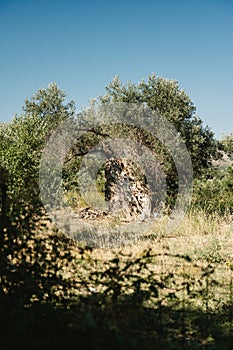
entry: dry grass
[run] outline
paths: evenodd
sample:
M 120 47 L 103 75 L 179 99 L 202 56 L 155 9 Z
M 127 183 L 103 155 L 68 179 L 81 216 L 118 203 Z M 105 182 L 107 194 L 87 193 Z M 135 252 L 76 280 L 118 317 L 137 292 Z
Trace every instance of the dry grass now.
M 102 260 L 110 260 L 115 254 L 122 253 L 133 257 L 137 257 L 143 250 L 151 249 L 154 253 L 158 253 L 162 255 L 171 254 L 187 255 L 195 260 L 213 262 L 225 262 L 233 260 L 233 225 L 232 216 L 227 216 L 223 217 L 216 215 L 208 215 L 201 210 L 189 212 L 172 233 L 166 233 L 167 216 L 156 222 L 150 232 L 129 244 L 124 245 L 122 241 L 122 246 L 115 248 L 97 248 L 92 251 L 92 257 Z M 109 225 L 107 219 L 103 219 L 102 223 L 106 229 Z M 102 224 L 98 221 L 99 226 Z
M 210 277 L 211 281 L 215 281 L 209 291 L 216 303 L 222 302 L 231 299 L 233 292 L 232 288 L 233 274 L 233 227 L 232 216 L 222 217 L 215 215 L 210 216 L 201 211 L 197 211 L 189 213 L 174 232 L 167 234 L 165 229 L 166 225 L 166 218 L 156 224 L 147 237 L 143 237 L 132 244 L 112 249 L 94 249 L 91 256 L 105 262 L 113 258 L 117 254 L 122 253 L 128 257 L 136 258 L 140 256 L 143 251 L 150 249 L 156 256 L 154 260 L 154 270 L 157 276 L 169 271 L 175 275 L 177 280 L 181 282 L 185 280 L 193 281 L 195 288 L 199 288 L 200 281 L 203 281 L 203 274 L 212 266 L 214 270 Z M 191 259 L 191 263 L 179 257 L 180 256 L 189 256 Z M 195 301 L 196 306 L 201 301 L 199 297 Z
M 210 216 L 201 211 L 193 211 L 188 214 L 174 231 L 170 233 L 166 233 L 166 228 L 167 218 L 165 217 L 156 223 L 151 231 L 145 236 L 129 245 L 118 248 L 110 249 L 95 249 L 93 253 L 95 256 L 101 259 L 106 259 L 111 258 L 113 253 L 121 252 L 135 256 L 141 253 L 141 251 L 149 248 L 153 251 L 161 254 L 170 252 L 172 254 L 191 255 L 189 257 L 198 258 L 198 254 L 195 252 L 207 249 L 211 244 L 211 242 L 218 242 L 219 254 L 222 254 L 230 259 L 233 259 L 233 224 L 231 216 L 223 217 L 216 215 Z
M 196 289 L 198 290 L 200 281 L 203 280 L 203 275 L 210 265 L 214 268 L 214 272 L 211 276 L 211 280 L 218 282 L 210 288 L 212 288 L 211 293 L 215 296 L 215 300 L 228 300 L 233 294 L 232 286 L 233 276 L 233 224 L 231 216 L 222 217 L 215 215 L 210 216 L 201 211 L 192 211 L 187 215 L 176 229 L 170 233 L 166 232 L 167 217 L 157 222 L 148 234 L 133 242 L 116 248 L 106 249 L 94 248 L 92 251 L 88 252 L 87 263 L 93 260 L 93 268 L 102 269 L 105 265 L 117 256 L 120 259 L 135 259 L 142 256 L 143 252 L 150 249 L 151 253 L 155 255 L 152 268 L 155 273 L 156 279 L 169 271 L 174 274 L 176 280 L 181 284 L 185 280 L 193 281 Z M 78 273 L 73 262 L 66 272 L 70 277 L 75 276 L 75 280 L 80 273 L 85 275 L 89 272 L 78 265 Z M 78 252 L 78 244 L 73 246 L 72 253 Z M 189 256 L 191 260 L 190 262 L 179 256 Z M 198 305 L 200 298 L 196 298 L 195 303 Z

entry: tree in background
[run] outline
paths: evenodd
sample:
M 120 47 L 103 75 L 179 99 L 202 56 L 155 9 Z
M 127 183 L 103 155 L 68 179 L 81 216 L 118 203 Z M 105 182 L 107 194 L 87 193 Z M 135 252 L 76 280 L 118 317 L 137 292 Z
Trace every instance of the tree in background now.
M 213 162 L 213 166 L 209 169 L 199 178 L 194 180 L 194 188 L 192 201 L 193 207 L 202 209 L 208 213 L 217 213 L 223 215 L 233 214 L 233 133 L 232 133 L 219 140 L 219 151 L 221 152 L 222 156 L 221 160 Z
M 20 195 L 25 200 L 31 198 L 33 193 L 37 196 L 39 191 L 38 184 L 38 174 L 41 152 L 48 138 L 58 125 L 61 122 L 74 115 L 75 107 L 74 102 L 65 103 L 66 94 L 53 83 L 48 85 L 47 89 L 41 89 L 34 95 L 30 99 L 26 99 L 22 115 L 16 115 L 11 123 L 1 126 L 0 131 L 0 145 L 1 143 L 0 154 L 1 166 L 5 168 L 9 173 L 11 190 L 16 196 Z M 35 200 L 32 204 L 35 205 Z
M 219 146 L 220 150 L 224 151 L 232 160 L 233 158 L 233 132 L 223 137 L 219 142 Z

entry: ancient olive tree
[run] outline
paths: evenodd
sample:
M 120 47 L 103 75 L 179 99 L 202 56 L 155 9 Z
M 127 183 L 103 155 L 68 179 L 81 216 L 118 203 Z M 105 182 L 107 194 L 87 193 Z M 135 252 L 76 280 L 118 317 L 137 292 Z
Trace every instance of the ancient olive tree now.
M 152 110 L 156 111 L 174 125 L 177 130 L 181 135 L 185 142 L 191 157 L 194 171 L 196 175 L 200 174 L 204 168 L 208 167 L 211 163 L 212 158 L 217 156 L 217 142 L 214 138 L 214 134 L 208 127 L 204 127 L 202 120 L 195 114 L 196 108 L 190 98 L 185 91 L 180 88 L 178 82 L 174 80 L 170 80 L 160 77 L 158 78 L 153 74 L 148 77 L 148 81 L 142 81 L 136 84 L 130 82 L 123 84 L 117 75 L 110 84 L 106 88 L 106 94 L 100 97 L 100 103 L 116 102 L 137 103 L 148 105 Z
M 98 98 L 97 104 L 102 106 L 110 104 L 116 104 L 120 103 L 140 105 L 150 109 L 158 113 L 171 123 L 184 140 L 192 161 L 193 170 L 196 177 L 202 174 L 203 170 L 209 167 L 213 158 L 218 157 L 217 141 L 214 139 L 214 135 L 208 127 L 204 127 L 202 120 L 195 114 L 196 109 L 188 95 L 179 86 L 177 81 L 160 78 L 158 78 L 153 74 L 148 77 L 148 81 L 142 81 L 136 84 L 130 82 L 123 84 L 116 75 L 113 80 L 106 88 L 106 94 Z M 165 146 L 147 131 L 132 127 L 128 128 L 123 124 L 119 126 L 125 129 L 125 134 L 121 131 L 123 136 L 131 138 L 141 143 L 150 149 L 158 158 L 166 175 L 167 189 L 167 203 L 174 203 L 178 189 L 178 184 L 177 173 L 174 161 Z M 116 186 L 109 183 L 109 179 L 115 177 L 107 172 L 114 171 L 114 166 L 105 168 L 106 187 L 110 193 L 109 188 Z M 118 168 L 119 179 L 125 171 L 123 168 L 121 176 Z M 110 128 L 104 132 L 111 134 Z M 148 190 L 144 190 L 145 198 Z M 117 159 L 112 159 L 113 165 Z M 117 135 L 119 130 L 114 129 Z M 120 201 L 118 197 L 113 200 Z M 148 118 L 145 112 L 144 117 Z M 135 183 L 138 179 L 135 176 Z M 142 206 L 138 202 L 138 207 Z M 135 201 L 135 197 L 132 201 Z
M 1 149 L 0 154 L 2 166 L 7 169 L 12 180 L 13 193 L 25 193 L 24 198 L 30 198 L 34 192 L 37 197 L 39 192 L 38 183 L 38 173 L 42 150 L 51 134 L 62 121 L 72 120 L 74 127 L 78 129 L 82 128 L 82 120 L 84 116 L 95 120 L 96 111 L 106 106 L 121 103 L 137 106 L 143 110 L 147 108 L 158 113 L 167 119 L 176 129 L 184 140 L 192 160 L 194 172 L 196 176 L 202 173 L 203 169 L 208 168 L 213 157 L 217 156 L 217 144 L 209 127 L 204 127 L 202 121 L 195 113 L 195 108 L 192 102 L 185 92 L 181 89 L 176 81 L 158 78 L 151 74 L 148 79 L 137 84 L 130 83 L 122 84 L 117 76 L 106 88 L 106 94 L 100 97 L 86 110 L 75 115 L 75 106 L 73 101 L 65 103 L 66 94 L 54 84 L 50 84 L 47 89 L 40 89 L 31 99 L 27 99 L 21 115 L 15 117 L 10 124 L 4 125 L 0 127 L 1 141 Z M 173 159 L 164 145 L 146 130 L 131 126 L 123 121 L 110 125 L 98 125 L 89 128 L 79 135 L 67 154 L 63 168 L 63 186 L 67 192 L 80 190 L 79 172 L 83 157 L 99 144 L 117 137 L 133 140 L 147 147 L 154 153 L 162 167 L 166 177 L 167 187 L 167 202 L 171 204 L 175 200 L 178 189 L 178 183 L 176 167 Z M 149 191 L 148 180 L 136 162 L 128 161 L 128 166 L 126 159 L 111 159 L 111 151 L 107 150 L 105 145 L 105 153 L 109 155 L 109 160 L 102 165 L 97 176 L 97 184 L 104 194 L 106 201 L 110 204 L 109 208 L 113 208 L 116 202 L 120 202 L 131 207 L 130 211 L 136 215 L 141 212 L 144 205 L 148 206 Z M 143 112 L 139 118 L 147 119 L 147 113 Z M 146 120 L 147 124 L 150 125 L 150 120 Z M 121 191 L 122 185 L 126 191 Z M 137 152 L 135 148 L 134 152 L 135 156 Z
M 114 106 L 123 103 L 124 107 L 127 104 L 146 109 L 148 108 L 162 116 L 172 124 L 183 139 L 190 155 L 195 176 L 201 175 L 204 169 L 208 168 L 211 164 L 212 159 L 218 157 L 218 145 L 214 135 L 208 127 L 204 127 L 202 120 L 195 113 L 196 109 L 188 95 L 179 86 L 177 81 L 161 78 L 157 78 L 153 74 L 148 77 L 148 81 L 142 81 L 136 84 L 130 82 L 123 84 L 117 76 L 113 80 L 106 88 L 106 94 L 98 98 L 91 106 L 88 112 L 91 118 L 95 118 L 96 109 L 104 109 L 105 106 Z M 121 137 L 133 140 L 147 147 L 154 153 L 162 167 L 166 177 L 167 187 L 167 203 L 171 204 L 175 201 L 178 189 L 178 178 L 175 163 L 165 146 L 147 130 L 145 130 L 127 125 L 128 113 L 124 111 L 126 119 L 116 125 L 102 125 L 88 130 L 77 142 L 72 149 L 67 159 L 66 167 L 64 172 L 66 180 L 66 184 L 72 185 L 77 187 L 77 169 L 80 163 L 80 158 L 85 155 L 94 147 L 105 139 L 110 139 L 116 137 Z M 142 177 L 141 171 L 135 173 L 133 170 L 137 165 L 130 162 L 127 167 L 126 159 L 119 159 L 113 158 L 106 163 L 98 179 L 99 183 L 105 183 L 102 188 L 105 193 L 105 199 L 110 203 L 128 203 L 132 212 L 139 213 L 142 209 L 143 203 L 148 203 L 148 188 L 147 179 Z M 125 191 L 121 191 L 120 188 L 125 181 L 126 173 L 128 173 L 128 180 Z M 137 183 L 138 187 L 132 194 L 132 186 L 131 182 Z M 141 113 L 142 118 L 147 118 L 148 113 Z M 144 193 L 139 200 L 138 192 Z M 82 113 L 80 113 L 77 118 L 82 120 Z M 174 139 L 174 147 L 176 147 L 176 143 Z M 127 202 L 126 197 L 131 199 Z M 144 122 L 150 123 L 150 120 Z

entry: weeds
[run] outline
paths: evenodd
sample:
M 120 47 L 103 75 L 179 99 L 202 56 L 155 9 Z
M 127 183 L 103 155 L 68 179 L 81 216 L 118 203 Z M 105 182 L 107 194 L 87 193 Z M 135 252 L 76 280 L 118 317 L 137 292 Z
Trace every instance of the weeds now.
M 38 213 L 37 220 L 28 214 L 27 206 L 23 201 L 16 202 L 7 189 L 6 180 L 1 185 L 1 225 L 0 316 L 4 321 L 0 331 L 0 349 L 43 349 L 63 346 L 90 349 L 149 349 L 191 349 L 232 349 L 233 339 L 233 276 L 232 241 L 232 226 L 229 218 L 216 217 L 208 218 L 204 212 L 189 213 L 183 224 L 174 232 L 173 236 L 167 235 L 164 229 L 165 222 L 159 221 L 153 229 L 154 239 L 144 237 L 131 245 L 110 250 L 93 249 L 73 242 L 47 224 L 42 222 Z

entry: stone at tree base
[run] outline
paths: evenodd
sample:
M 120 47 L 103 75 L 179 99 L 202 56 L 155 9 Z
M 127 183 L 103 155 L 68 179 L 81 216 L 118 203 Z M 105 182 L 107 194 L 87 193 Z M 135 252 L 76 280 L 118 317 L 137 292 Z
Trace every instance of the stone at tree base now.
M 118 159 L 112 158 L 105 163 L 105 176 L 106 180 L 105 187 L 105 199 L 108 205 L 108 211 L 103 212 L 89 207 L 82 209 L 79 216 L 83 219 L 95 220 L 108 217 L 118 217 L 123 222 L 129 222 L 136 219 L 142 221 L 151 217 L 151 195 L 148 187 L 145 183 L 144 177 L 141 169 L 133 162 L 122 158 Z

